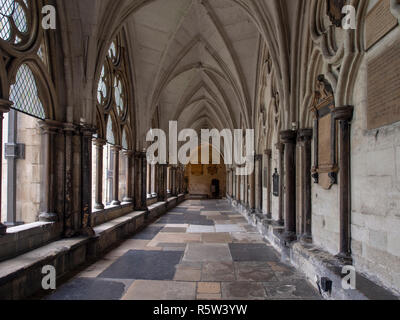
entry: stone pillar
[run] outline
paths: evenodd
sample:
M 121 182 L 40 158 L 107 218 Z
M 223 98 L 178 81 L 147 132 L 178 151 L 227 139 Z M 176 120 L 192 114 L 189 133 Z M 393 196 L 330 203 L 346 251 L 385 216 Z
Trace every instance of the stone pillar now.
M 256 174 L 256 166 L 254 166 L 254 169 L 252 173 L 248 176 L 247 177 L 249 178 L 250 190 L 249 209 L 250 213 L 255 213 L 256 209 L 256 178 L 255 180 Z M 248 189 L 247 182 L 245 186 L 245 190 L 248 194 Z M 257 163 L 257 157 L 256 155 L 255 160 Z
M 135 210 L 140 211 L 147 210 L 147 164 L 146 153 L 142 152 L 137 152 L 135 155 Z
M 276 147 L 279 153 L 279 175 L 280 179 L 279 192 L 279 217 L 277 222 L 279 226 L 284 226 L 285 221 L 284 216 L 284 178 L 285 176 L 284 161 L 285 145 L 282 143 L 278 143 Z
M 64 237 L 69 238 L 75 236 L 78 231 L 78 222 L 81 220 L 77 213 L 74 209 L 74 200 L 75 200 L 73 183 L 74 177 L 74 152 L 73 141 L 74 137 L 78 134 L 76 126 L 72 124 L 68 123 L 64 124 L 65 146 L 65 189 L 64 222 Z
M 11 105 L 12 107 L 12 102 L 7 100 L 1 99 L 0 100 L 0 219 L 1 217 L 1 193 L 2 187 L 1 189 L 2 177 L 2 159 L 3 155 L 2 153 L 3 147 L 2 149 L 3 143 L 3 125 L 4 113 L 8 113 L 10 110 Z M 5 235 L 7 232 L 7 227 L 3 224 L 2 224 L 0 220 L 0 236 Z
M 106 144 L 106 140 L 97 138 L 93 140 L 96 148 L 96 168 L 95 195 L 95 202 L 94 209 L 99 210 L 103 210 L 105 207 L 103 203 L 103 157 L 104 147 Z
M 353 112 L 354 108 L 350 106 L 345 107 L 341 107 L 334 109 L 333 114 L 335 120 L 339 122 L 339 186 L 340 208 L 340 251 L 337 257 L 347 263 L 352 262 L 351 253 L 351 188 L 350 165 L 351 158 L 350 155 L 351 150 L 350 137 L 351 134 L 350 129 L 350 123 L 353 117 Z
M 271 185 L 272 165 L 272 150 L 268 150 L 266 151 L 267 165 L 267 171 L 268 173 L 265 178 L 267 179 L 266 184 L 267 182 L 267 217 L 268 219 L 272 219 L 272 192 Z
M 236 187 L 237 191 L 236 189 L 236 199 L 239 205 L 241 202 L 241 177 L 240 175 L 236 175 L 236 185 L 237 183 Z
M 164 202 L 167 201 L 167 190 L 168 188 L 167 183 L 168 165 L 166 164 L 161 164 L 160 167 L 160 189 L 159 200 Z
M 231 171 L 231 195 L 232 199 L 235 199 L 235 169 L 232 168 Z
M 256 203 L 255 207 L 258 212 L 262 212 L 263 206 L 263 187 L 262 183 L 263 179 L 262 180 L 263 170 L 263 164 L 262 166 L 263 156 L 261 155 L 256 155 L 255 157 L 256 165 L 255 163 L 256 173 L 256 178 L 255 182 L 256 190 Z
M 58 216 L 55 212 L 55 208 L 54 199 L 55 195 L 54 193 L 56 189 L 55 186 L 55 162 L 54 141 L 55 136 L 60 129 L 60 123 L 50 120 L 40 121 L 40 127 L 42 131 L 42 150 L 44 157 L 43 169 L 42 176 L 42 181 L 44 188 L 42 193 L 41 206 L 41 212 L 39 216 L 39 221 L 50 222 L 54 222 L 58 221 Z
M 171 193 L 172 191 L 172 196 L 175 197 L 177 196 L 177 168 L 175 167 L 171 167 L 171 176 L 172 188 Z
M 288 242 L 291 242 L 297 239 L 296 230 L 296 143 L 297 133 L 294 131 L 290 130 L 288 131 L 284 131 L 280 134 L 282 143 L 285 144 L 285 190 L 286 188 L 285 197 L 285 232 L 283 235 L 283 239 Z
M 113 175 L 112 196 L 112 200 L 111 205 L 114 206 L 119 206 L 121 203 L 119 199 L 119 160 L 121 148 L 120 146 L 112 146 L 111 149 L 111 154 L 113 166 Z
M 91 225 L 92 203 L 92 140 L 94 129 L 88 126 L 84 125 L 81 130 L 82 139 L 81 146 L 81 164 L 82 172 L 81 191 L 82 199 L 81 197 L 82 219 L 82 225 L 81 234 L 88 236 L 93 236 L 95 233 Z
M 302 200 L 303 219 L 302 224 L 303 228 L 301 237 L 303 241 L 312 242 L 312 200 L 312 179 L 311 175 L 312 163 L 312 158 L 311 154 L 312 152 L 311 143 L 313 136 L 313 129 L 303 129 L 298 131 L 298 139 L 301 144 L 302 148 L 302 158 L 301 179 L 302 183 L 301 186 L 303 195 Z
M 132 181 L 133 171 L 133 163 L 132 158 L 134 154 L 134 152 L 130 150 L 124 150 L 122 153 L 124 157 L 126 170 L 126 195 L 123 200 L 124 203 L 133 203 L 133 189 L 132 191 L 133 185 Z

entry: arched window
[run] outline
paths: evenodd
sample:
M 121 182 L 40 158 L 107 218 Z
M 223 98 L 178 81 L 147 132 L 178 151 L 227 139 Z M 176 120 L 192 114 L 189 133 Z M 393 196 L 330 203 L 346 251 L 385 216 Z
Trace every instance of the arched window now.
M 131 102 L 128 72 L 128 66 L 126 56 L 122 39 L 122 35 L 118 35 L 115 40 L 111 42 L 104 61 L 100 68 L 97 88 L 96 92 L 97 102 L 97 109 L 99 116 L 98 126 L 105 129 L 98 128 L 99 133 L 94 142 L 96 150 L 96 157 L 103 157 L 103 161 L 96 161 L 96 167 L 101 165 L 103 170 L 93 170 L 93 184 L 95 189 L 93 202 L 95 210 L 104 208 L 104 200 L 106 205 L 119 205 L 121 199 L 131 201 L 133 189 L 127 187 L 131 185 L 131 164 L 134 162 L 126 157 L 132 157 L 133 153 L 129 150 L 132 146 L 132 142 L 131 130 L 126 130 L 131 127 L 128 106 Z M 106 150 L 101 150 L 100 146 L 103 140 Z M 99 176 L 101 171 L 103 176 Z

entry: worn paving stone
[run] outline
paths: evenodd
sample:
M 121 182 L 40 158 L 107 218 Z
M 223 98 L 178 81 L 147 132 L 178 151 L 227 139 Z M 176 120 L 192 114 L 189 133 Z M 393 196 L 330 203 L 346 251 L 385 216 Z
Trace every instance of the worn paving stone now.
M 210 301 L 215 301 L 222 300 L 222 295 L 220 294 L 198 294 L 197 296 L 197 300 Z
M 196 282 L 165 281 L 147 281 L 139 280 L 134 282 L 132 286 L 128 290 L 126 294 L 124 295 L 122 300 L 167 300 L 196 300 Z
M 201 281 L 214 282 L 218 281 L 221 282 L 231 282 L 236 281 L 234 265 L 232 262 L 221 262 L 213 263 L 209 262 L 203 264 L 202 275 Z
M 94 278 L 76 278 L 60 287 L 57 291 L 46 298 L 46 300 L 118 300 L 122 298 L 126 290 L 132 283 L 132 281 L 129 282 Z
M 128 279 L 151 280 L 172 280 L 176 271 L 175 267 L 181 260 L 183 253 L 180 252 L 148 251 L 130 251 L 119 259 L 107 269 L 99 275 L 100 278 L 117 279 Z
M 220 294 L 221 292 L 221 284 L 216 282 L 199 282 L 197 285 L 197 293 L 200 294 Z
M 232 242 L 232 238 L 229 233 L 203 233 L 202 236 L 202 242 L 205 243 L 230 243 Z
M 237 276 L 237 280 L 243 282 L 250 281 L 261 282 L 276 281 L 275 273 L 274 273 L 267 263 L 263 262 L 235 262 L 235 268 Z
M 159 243 L 179 243 L 183 244 L 190 243 L 200 243 L 201 241 L 201 234 L 190 233 L 160 233 L 147 245 L 150 246 L 157 247 Z
M 215 225 L 215 228 L 216 232 L 224 233 L 239 232 L 244 232 L 244 229 L 241 227 L 235 224 L 230 224 L 225 225 Z
M 317 290 L 310 285 L 305 279 L 295 279 L 287 280 L 283 279 L 274 284 L 270 282 L 264 283 L 267 293 L 270 299 L 279 300 L 321 300 Z
M 228 262 L 232 261 L 232 257 L 230 253 L 229 248 L 227 244 L 200 244 L 192 243 L 188 245 L 183 261 L 188 261 L 211 262 L 215 262 L 228 261 Z
M 164 228 L 162 227 L 150 227 L 152 226 L 148 227 L 134 236 L 132 239 L 143 240 L 151 240 Z
M 261 235 L 255 234 L 251 234 L 243 232 L 241 233 L 232 233 L 231 235 L 233 239 L 233 243 L 265 243 Z
M 187 229 L 188 228 L 174 227 L 166 227 L 161 230 L 161 233 L 186 233 Z
M 266 300 L 267 298 L 266 290 L 262 283 L 254 282 L 233 282 L 231 283 L 222 283 L 222 298 L 228 300 Z
M 231 254 L 234 261 L 256 261 L 275 262 L 279 262 L 280 260 L 277 255 L 272 248 L 268 247 L 263 244 L 252 244 L 234 243 L 229 245 Z
M 182 281 L 193 282 L 197 282 L 201 280 L 201 270 L 200 270 L 189 268 L 179 267 L 181 268 L 177 268 L 174 278 L 174 281 Z
M 190 225 L 188 229 L 187 230 L 188 233 L 210 233 L 215 232 L 215 227 L 213 226 L 208 226 L 194 225 Z

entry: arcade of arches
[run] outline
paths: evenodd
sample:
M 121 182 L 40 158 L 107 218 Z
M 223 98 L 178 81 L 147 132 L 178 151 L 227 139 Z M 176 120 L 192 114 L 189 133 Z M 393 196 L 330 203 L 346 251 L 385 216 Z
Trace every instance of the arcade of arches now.
M 1 150 L 0 299 L 28 298 L 41 290 L 42 266 L 55 265 L 58 279 L 82 267 L 86 276 L 71 281 L 94 279 L 102 272 L 118 273 L 120 263 L 137 263 L 146 257 L 156 266 L 164 254 L 166 269 L 153 273 L 165 275 L 165 279 L 152 279 L 149 272 L 132 274 L 117 298 L 140 287 L 140 281 L 173 280 L 167 286 L 187 285 L 186 290 L 175 287 L 170 292 L 188 293 L 184 298 L 196 298 L 191 292 L 191 282 L 197 282 L 197 298 L 230 298 L 231 292 L 246 292 L 238 298 L 293 298 L 360 299 L 399 298 L 400 291 L 400 2 L 395 0 L 187 0 L 0 0 L 0 140 Z M 221 165 L 190 165 L 154 164 L 147 161 L 147 132 L 157 128 L 168 132 L 170 121 L 177 121 L 179 130 L 190 129 L 199 134 L 202 129 L 255 130 L 254 172 L 247 176 L 236 175 L 238 166 L 224 163 L 223 150 L 216 150 L 222 160 Z M 360 285 L 353 291 L 342 287 L 342 266 L 354 265 Z M 108 250 L 121 243 L 126 250 L 114 264 L 96 268 Z M 206 267 L 214 256 L 224 259 L 227 279 L 213 280 L 212 268 Z M 56 29 L 44 29 L 42 7 L 49 4 L 56 9 Z M 344 28 L 341 8 L 346 4 L 355 29 Z M 298 297 L 300 277 L 315 294 Z M 242 269 L 256 266 L 261 279 L 250 279 Z M 332 280 L 332 291 L 325 291 L 321 278 Z M 265 260 L 277 253 L 282 254 L 282 261 Z M 186 282 L 180 283 L 176 271 L 184 275 Z M 297 276 L 283 275 L 292 267 Z M 141 231 L 144 237 L 134 240 Z M 57 298 L 66 297 L 56 291 Z

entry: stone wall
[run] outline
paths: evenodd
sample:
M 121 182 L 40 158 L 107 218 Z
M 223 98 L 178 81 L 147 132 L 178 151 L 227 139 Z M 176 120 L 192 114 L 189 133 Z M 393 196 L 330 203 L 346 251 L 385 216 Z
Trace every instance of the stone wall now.
M 213 166 L 203 165 L 203 174 L 199 176 L 192 174 L 191 165 L 189 165 L 186 170 L 186 175 L 189 179 L 189 194 L 194 195 L 207 195 L 208 197 L 212 197 L 211 190 L 211 184 L 213 179 L 216 179 L 220 181 L 220 195 L 223 196 L 226 194 L 226 167 L 223 165 Z M 218 170 L 217 174 L 212 174 L 208 169 L 209 167 L 213 168 L 217 168 Z

